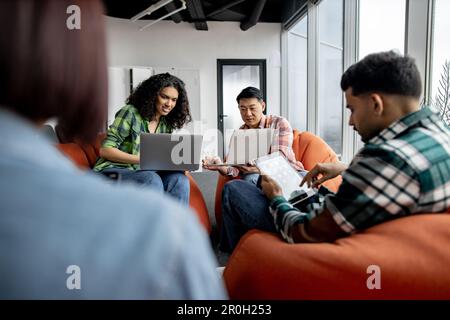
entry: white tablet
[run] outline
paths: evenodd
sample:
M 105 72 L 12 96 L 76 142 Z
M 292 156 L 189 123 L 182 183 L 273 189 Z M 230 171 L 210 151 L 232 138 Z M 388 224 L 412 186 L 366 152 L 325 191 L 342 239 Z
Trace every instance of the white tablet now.
M 267 174 L 279 184 L 282 189 L 284 197 L 294 205 L 316 194 L 317 190 L 309 187 L 306 185 L 300 186 L 303 176 L 307 173 L 306 171 L 302 174 L 295 170 L 285 158 L 285 157 L 278 152 L 265 156 L 261 157 L 255 160 L 256 166 L 258 167 L 262 174 Z

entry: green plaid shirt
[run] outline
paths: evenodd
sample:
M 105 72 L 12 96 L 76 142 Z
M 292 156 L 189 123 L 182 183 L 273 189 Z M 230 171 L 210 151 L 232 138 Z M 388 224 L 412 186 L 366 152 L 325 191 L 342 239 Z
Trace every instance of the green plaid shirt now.
M 148 119 L 142 117 L 136 108 L 132 105 L 125 105 L 116 113 L 114 121 L 109 128 L 105 139 L 102 144 L 102 147 L 107 148 L 113 147 L 127 153 L 135 155 L 139 154 L 140 148 L 140 133 L 149 133 L 148 124 Z M 93 170 L 98 172 L 110 168 L 128 168 L 132 170 L 138 170 L 140 165 L 112 162 L 101 157 L 97 161 Z M 164 117 L 161 118 L 155 133 L 172 133 L 172 129 L 166 124 Z
M 450 129 L 428 107 L 406 116 L 394 123 L 368 142 L 355 157 L 347 170 L 343 173 L 343 181 L 336 194 L 327 195 L 321 205 L 310 205 L 308 213 L 301 213 L 278 197 L 272 201 L 270 210 L 274 218 L 278 230 L 288 242 L 292 242 L 291 229 L 294 225 L 316 216 L 327 208 L 338 225 L 347 233 L 363 230 L 380 223 L 403 216 L 424 212 L 445 212 L 450 205 Z

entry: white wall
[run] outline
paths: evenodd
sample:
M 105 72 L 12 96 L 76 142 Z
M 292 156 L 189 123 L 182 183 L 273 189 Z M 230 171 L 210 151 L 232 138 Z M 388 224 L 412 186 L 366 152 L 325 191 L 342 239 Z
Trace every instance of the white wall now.
M 280 60 L 281 36 L 281 25 L 276 23 L 260 23 L 245 32 L 241 31 L 237 22 L 208 22 L 209 31 L 197 31 L 193 24 L 183 23 L 176 24 L 171 21 L 161 21 L 143 31 L 139 31 L 139 27 L 144 25 L 147 21 L 135 23 L 122 19 L 106 17 L 108 59 L 109 66 L 133 66 L 194 68 L 200 70 L 200 96 L 202 124 L 202 130 L 217 128 L 217 59 L 267 59 L 267 93 L 268 113 L 280 114 L 280 80 L 281 64 Z

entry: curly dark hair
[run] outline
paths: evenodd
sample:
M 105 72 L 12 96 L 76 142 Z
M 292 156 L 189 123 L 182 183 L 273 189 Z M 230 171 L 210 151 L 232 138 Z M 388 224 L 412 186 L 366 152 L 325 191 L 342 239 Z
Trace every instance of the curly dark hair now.
M 341 87 L 344 92 L 350 87 L 352 87 L 352 94 L 355 96 L 375 91 L 379 91 L 389 94 L 395 94 L 419 98 L 422 90 L 420 74 L 413 58 L 407 56 L 403 56 L 392 51 L 369 54 L 362 60 L 348 68 L 341 78 Z
M 167 87 L 174 87 L 178 92 L 178 98 L 175 106 L 165 118 L 167 125 L 173 129 L 179 129 L 192 120 L 190 110 L 189 103 L 184 82 L 178 78 L 168 73 L 163 73 L 152 76 L 140 83 L 138 87 L 132 92 L 128 98 L 126 103 L 132 105 L 137 108 L 141 116 L 150 120 L 154 117 L 156 110 L 156 105 L 157 97 L 161 90 Z

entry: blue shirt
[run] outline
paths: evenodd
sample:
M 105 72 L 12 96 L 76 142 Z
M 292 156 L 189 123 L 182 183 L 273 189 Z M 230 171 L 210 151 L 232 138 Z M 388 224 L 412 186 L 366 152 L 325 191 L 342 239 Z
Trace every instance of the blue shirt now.
M 0 239 L 0 299 L 177 299 L 225 299 L 226 295 L 223 284 L 218 274 L 208 237 L 199 225 L 193 212 L 180 206 L 169 198 L 148 190 L 141 190 L 134 186 L 114 185 L 93 173 L 80 171 L 35 129 L 32 124 L 0 107 Z M 78 283 L 82 288 L 68 290 Z M 69 268 L 74 265 L 79 267 L 79 272 Z

